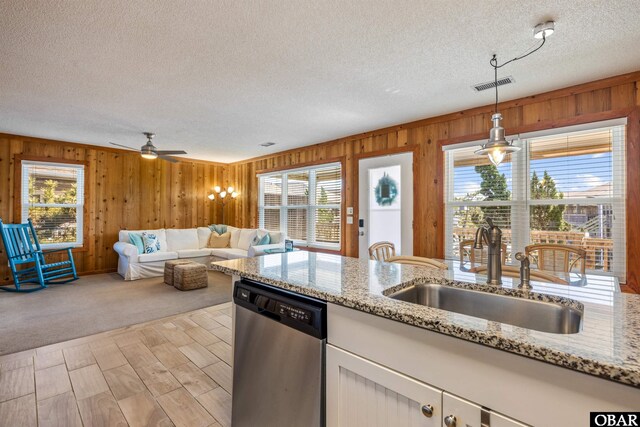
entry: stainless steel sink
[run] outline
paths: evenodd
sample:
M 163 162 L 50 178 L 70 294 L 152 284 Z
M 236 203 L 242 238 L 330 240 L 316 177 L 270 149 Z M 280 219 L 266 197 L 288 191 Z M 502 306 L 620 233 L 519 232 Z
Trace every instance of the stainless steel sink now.
M 387 296 L 393 299 L 449 311 L 539 331 L 560 334 L 572 334 L 580 331 L 582 322 L 582 311 L 556 303 L 545 302 L 441 285 L 437 284 L 420 284 L 403 289 Z

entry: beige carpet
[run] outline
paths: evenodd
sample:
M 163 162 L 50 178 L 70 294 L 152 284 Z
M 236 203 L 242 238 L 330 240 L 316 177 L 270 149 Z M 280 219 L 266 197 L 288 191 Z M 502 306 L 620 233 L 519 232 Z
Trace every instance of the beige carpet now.
M 231 300 L 231 277 L 218 272 L 209 272 L 209 288 L 181 292 L 165 284 L 162 277 L 125 282 L 117 273 L 84 276 L 72 284 L 52 286 L 46 289 L 32 293 L 22 294 L 0 291 L 0 355 L 12 353 L 85 336 L 101 332 L 203 308 Z

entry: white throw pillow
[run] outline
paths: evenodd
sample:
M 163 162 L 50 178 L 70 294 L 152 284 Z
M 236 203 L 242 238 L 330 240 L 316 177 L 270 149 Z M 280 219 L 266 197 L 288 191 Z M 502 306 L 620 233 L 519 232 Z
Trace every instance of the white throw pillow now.
M 279 231 L 270 231 L 269 234 L 271 239 L 271 243 L 274 244 L 279 243 L 283 243 L 285 239 L 285 235 L 283 232 Z
M 237 247 L 244 250 L 248 250 L 257 234 L 257 230 L 253 229 L 241 229 L 239 233 L 239 238 Z

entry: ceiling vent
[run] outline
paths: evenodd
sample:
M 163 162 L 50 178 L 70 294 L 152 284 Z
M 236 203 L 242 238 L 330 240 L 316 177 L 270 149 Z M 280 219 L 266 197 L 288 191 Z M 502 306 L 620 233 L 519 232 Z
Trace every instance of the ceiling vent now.
M 259 144 L 263 147 L 269 147 L 275 145 L 275 143 L 273 142 L 266 142 L 261 144 Z
M 496 88 L 496 84 L 493 80 L 489 82 L 481 83 L 473 86 L 473 89 L 477 92 L 484 91 L 490 89 Z M 501 86 L 513 83 L 515 83 L 515 79 L 511 76 L 506 77 L 497 80 L 497 86 Z

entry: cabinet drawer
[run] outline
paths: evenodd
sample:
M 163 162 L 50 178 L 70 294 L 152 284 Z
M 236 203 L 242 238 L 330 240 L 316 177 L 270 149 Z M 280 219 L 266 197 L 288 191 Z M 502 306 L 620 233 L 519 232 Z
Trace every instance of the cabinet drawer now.
M 443 416 L 443 426 L 448 427 L 526 427 L 526 425 L 507 417 L 482 407 L 476 404 L 443 391 L 443 402 L 442 406 Z

